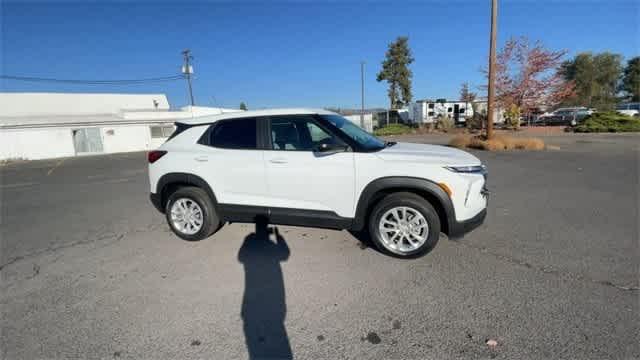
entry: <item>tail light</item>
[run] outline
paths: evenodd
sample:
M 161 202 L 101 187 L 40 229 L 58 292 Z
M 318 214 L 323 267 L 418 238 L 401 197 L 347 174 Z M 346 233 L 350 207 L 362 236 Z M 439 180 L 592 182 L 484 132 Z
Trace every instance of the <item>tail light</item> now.
M 148 152 L 148 161 L 149 163 L 153 163 L 159 159 L 167 153 L 167 151 L 155 150 Z

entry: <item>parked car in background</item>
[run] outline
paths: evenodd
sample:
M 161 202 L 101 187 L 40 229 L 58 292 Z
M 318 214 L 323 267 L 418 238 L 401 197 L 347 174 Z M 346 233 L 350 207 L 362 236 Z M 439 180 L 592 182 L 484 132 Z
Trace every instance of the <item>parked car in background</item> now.
M 640 102 L 632 102 L 630 103 L 624 103 L 620 104 L 616 107 L 616 111 L 619 113 L 630 116 L 636 116 L 636 117 L 640 116 Z
M 589 115 L 591 115 L 594 111 L 585 107 L 571 107 L 567 108 L 560 108 L 550 113 L 544 114 L 539 117 L 536 121 L 536 125 L 567 125 L 574 126 L 576 125 Z

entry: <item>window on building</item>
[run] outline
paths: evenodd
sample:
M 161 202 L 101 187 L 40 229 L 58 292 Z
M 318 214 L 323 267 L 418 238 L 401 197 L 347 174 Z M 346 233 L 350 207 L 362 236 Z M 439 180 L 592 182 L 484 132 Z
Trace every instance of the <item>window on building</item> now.
M 434 105 L 436 104 L 431 103 L 429 104 L 428 105 L 429 110 L 430 109 L 434 109 Z
M 213 129 L 210 133 L 210 145 L 221 148 L 238 149 L 257 149 L 257 139 L 256 118 L 242 118 L 228 121 L 224 121 L 218 124 L 214 125 Z
M 168 125 L 166 126 L 152 126 L 150 127 L 151 135 L 152 138 L 167 138 L 171 136 L 175 129 L 173 125 Z
M 447 112 L 452 112 L 452 108 L 450 107 L 448 107 L 447 110 Z

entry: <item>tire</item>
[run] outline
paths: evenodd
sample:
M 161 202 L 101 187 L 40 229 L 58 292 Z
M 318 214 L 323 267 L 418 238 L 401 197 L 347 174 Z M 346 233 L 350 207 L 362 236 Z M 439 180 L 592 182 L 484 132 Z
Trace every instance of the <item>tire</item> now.
M 189 241 L 196 241 L 204 239 L 216 232 L 221 226 L 220 218 L 216 212 L 212 200 L 203 189 L 196 187 L 183 187 L 171 194 L 167 201 L 165 211 L 166 218 L 169 225 L 174 234 L 183 239 Z M 179 203 L 175 211 L 181 211 L 179 205 L 186 204 L 191 209 L 200 209 L 200 216 L 194 216 L 199 219 L 201 224 L 199 228 L 186 224 L 186 231 L 179 226 L 179 221 L 174 221 L 173 217 L 172 210 L 177 202 Z
M 423 198 L 415 194 L 407 192 L 400 192 L 387 195 L 374 207 L 369 216 L 368 229 L 372 241 L 379 250 L 390 255 L 401 258 L 415 258 L 425 255 L 435 247 L 439 239 L 441 226 L 439 216 L 431 204 Z M 401 215 L 406 209 L 404 222 L 398 221 L 402 224 L 397 227 L 400 240 L 394 245 L 393 239 L 395 233 L 391 224 L 396 219 L 395 215 Z M 426 228 L 418 229 L 420 225 L 426 223 Z M 381 226 L 388 230 L 384 235 Z M 385 221 L 382 225 L 383 217 Z M 420 234 L 416 235 L 419 230 Z

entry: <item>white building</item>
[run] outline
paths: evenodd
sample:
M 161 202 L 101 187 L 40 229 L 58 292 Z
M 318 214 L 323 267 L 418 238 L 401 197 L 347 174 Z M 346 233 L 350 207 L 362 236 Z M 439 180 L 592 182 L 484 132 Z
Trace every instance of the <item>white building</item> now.
M 344 117 L 349 120 L 353 123 L 360 127 L 361 127 L 368 132 L 372 133 L 373 131 L 374 126 L 373 121 L 373 114 L 371 113 L 365 113 L 367 114 L 363 114 L 363 119 L 361 119 L 361 115 L 360 114 L 354 115 L 345 115 Z M 361 124 L 361 120 L 363 120 L 365 124 Z
M 173 123 L 181 119 L 240 110 L 203 107 L 185 107 L 172 112 L 165 94 L 84 94 L 62 93 L 0 93 L 0 160 L 19 159 L 40 159 L 92 154 L 140 151 L 152 149 L 162 144 L 173 131 Z

